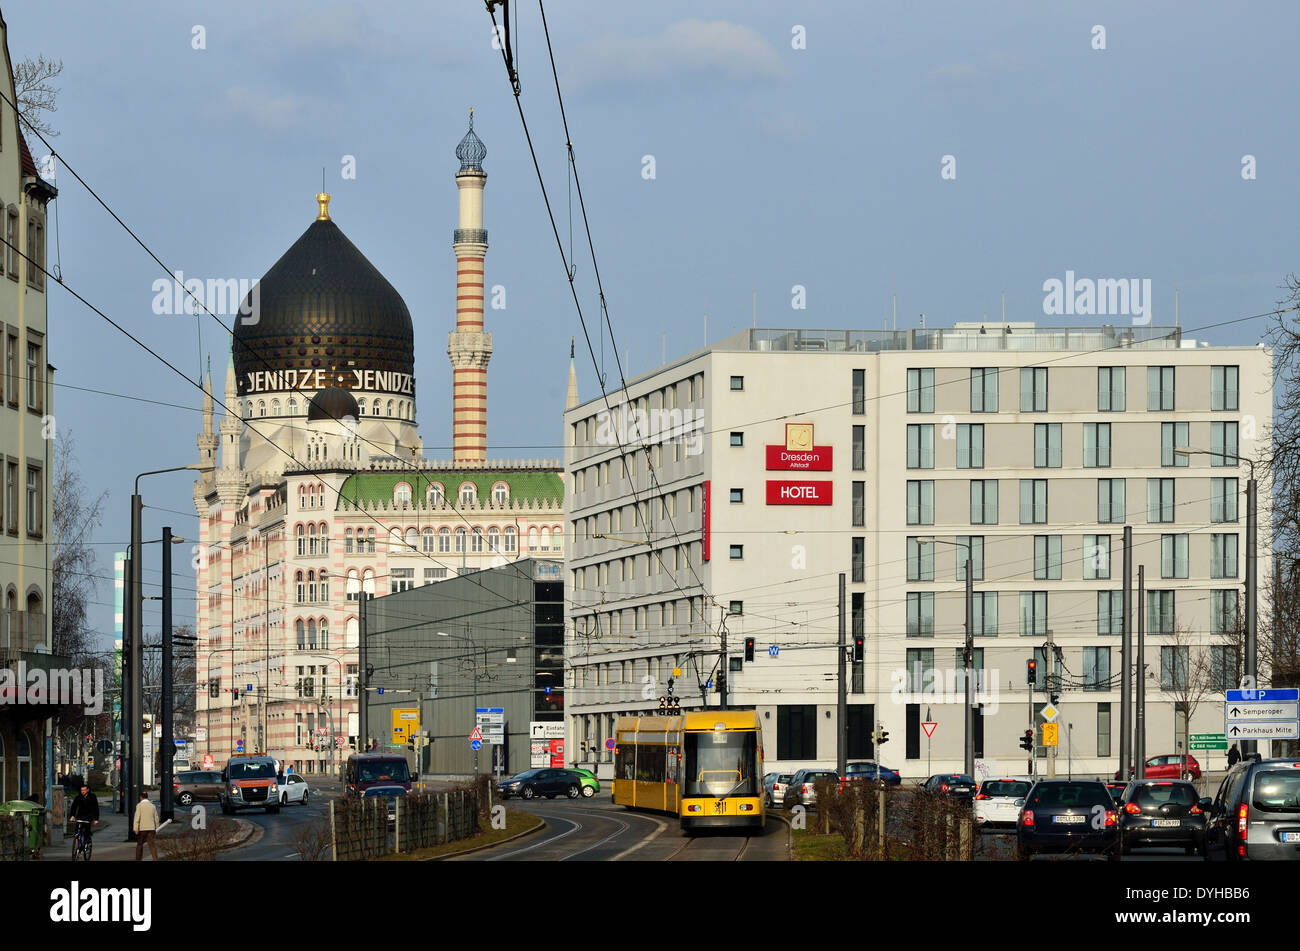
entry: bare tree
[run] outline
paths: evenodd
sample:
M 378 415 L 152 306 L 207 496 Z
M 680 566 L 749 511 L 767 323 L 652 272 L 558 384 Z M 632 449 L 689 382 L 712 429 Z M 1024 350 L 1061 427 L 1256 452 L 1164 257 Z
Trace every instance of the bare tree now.
M 16 98 L 19 111 L 28 125 L 48 137 L 56 137 L 60 133 L 46 120 L 46 115 L 57 111 L 57 96 L 60 89 L 51 82 L 60 75 L 63 69 L 63 61 L 47 59 L 41 54 L 36 60 L 28 58 L 16 64 L 14 68 L 14 78 Z
M 1190 742 L 1190 724 L 1199 705 L 1216 691 L 1216 679 L 1210 651 L 1202 636 L 1194 633 L 1186 623 L 1176 621 L 1167 643 L 1161 646 L 1160 677 L 1161 689 L 1173 695 L 1175 702 L 1175 716 L 1183 718 L 1183 732 Z M 1185 777 L 1188 773 L 1186 759 L 1188 750 L 1182 750 L 1184 761 L 1182 772 Z
M 100 523 L 107 491 L 92 499 L 87 493 L 76 464 L 75 442 L 67 430 L 56 442 L 52 494 L 52 533 L 51 652 L 72 658 L 74 664 L 83 664 L 94 645 L 95 632 L 87 622 L 87 608 L 96 595 L 97 558 L 90 544 L 91 535 Z

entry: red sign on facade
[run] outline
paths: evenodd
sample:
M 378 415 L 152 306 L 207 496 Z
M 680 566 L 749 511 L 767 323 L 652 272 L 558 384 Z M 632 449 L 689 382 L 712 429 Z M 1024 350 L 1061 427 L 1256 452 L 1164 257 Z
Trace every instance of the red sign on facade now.
M 767 505 L 831 505 L 833 500 L 833 483 L 829 481 L 768 480 L 766 484 L 767 490 Z
M 711 480 L 705 480 L 702 484 L 702 503 L 701 507 L 702 529 L 702 537 L 701 547 L 702 561 L 706 562 L 710 561 L 710 528 L 711 506 Z
M 814 446 L 808 449 L 790 449 L 784 446 L 768 444 L 766 448 L 766 470 L 771 471 L 832 471 L 833 447 L 827 446 Z

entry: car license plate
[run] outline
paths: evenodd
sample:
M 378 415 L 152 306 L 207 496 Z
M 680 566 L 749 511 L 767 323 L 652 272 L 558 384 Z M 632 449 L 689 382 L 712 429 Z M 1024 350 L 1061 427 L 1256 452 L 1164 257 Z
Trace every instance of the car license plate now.
M 1293 842 L 1300 843 L 1300 832 L 1286 832 L 1282 834 L 1282 842 Z
M 1182 823 L 1180 819 L 1152 819 L 1152 827 L 1180 827 Z
M 1086 815 L 1057 815 L 1053 817 L 1053 823 L 1064 824 L 1081 824 L 1087 821 Z

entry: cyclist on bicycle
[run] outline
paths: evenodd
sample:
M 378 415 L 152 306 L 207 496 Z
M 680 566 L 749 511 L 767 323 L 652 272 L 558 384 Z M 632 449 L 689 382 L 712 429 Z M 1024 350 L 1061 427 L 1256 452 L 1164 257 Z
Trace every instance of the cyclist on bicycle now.
M 79 819 L 88 821 L 95 825 L 99 824 L 99 806 L 97 798 L 91 794 L 88 785 L 82 784 L 79 795 L 74 798 L 69 813 L 69 818 L 74 821 Z

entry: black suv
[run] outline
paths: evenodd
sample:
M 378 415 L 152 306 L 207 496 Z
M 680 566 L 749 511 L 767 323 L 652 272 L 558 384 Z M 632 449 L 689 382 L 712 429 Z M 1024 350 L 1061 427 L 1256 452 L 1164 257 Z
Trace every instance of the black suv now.
M 1134 780 L 1127 787 L 1122 798 L 1118 800 L 1122 854 L 1128 854 L 1133 848 L 1148 846 L 1181 846 L 1190 854 L 1206 855 L 1206 821 L 1211 799 L 1201 798 L 1192 782 L 1180 780 Z
M 1223 780 L 1210 808 L 1207 830 L 1209 858 L 1221 856 L 1227 861 L 1254 860 L 1300 860 L 1300 757 L 1263 760 L 1256 758 L 1238 763 Z
M 1037 781 L 1025 797 L 1017 825 L 1017 857 L 1024 862 L 1037 853 L 1104 853 L 1110 861 L 1119 861 L 1120 853 L 1117 813 L 1112 795 L 1101 781 L 1052 780 Z

